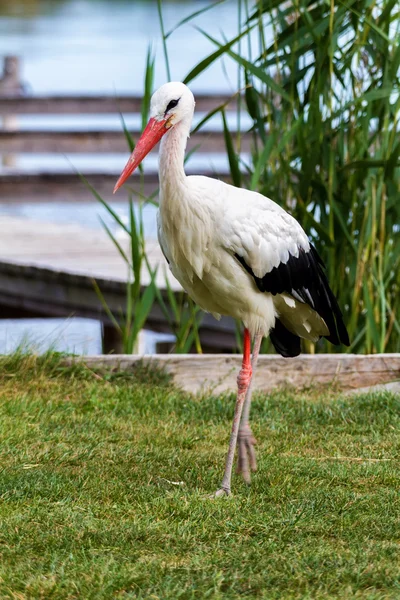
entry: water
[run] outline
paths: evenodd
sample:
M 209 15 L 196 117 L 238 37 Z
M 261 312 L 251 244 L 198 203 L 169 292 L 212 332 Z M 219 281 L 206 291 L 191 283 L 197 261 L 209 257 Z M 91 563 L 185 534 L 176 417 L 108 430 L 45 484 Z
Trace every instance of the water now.
M 141 93 L 147 49 L 151 44 L 156 56 L 155 83 L 157 87 L 167 80 L 160 40 L 160 30 L 156 2 L 131 0 L 11 0 L 3 0 L 0 4 L 0 55 L 11 54 L 22 56 L 23 77 L 32 93 L 115 93 Z M 177 30 L 168 40 L 172 79 L 180 80 L 204 57 L 217 48 L 189 23 Z M 224 35 L 231 38 L 237 33 L 237 2 L 228 0 L 196 18 L 196 25 L 203 28 L 217 39 L 221 39 L 220 28 L 222 23 Z M 221 63 L 213 65 L 193 82 L 193 90 L 212 91 L 236 90 L 237 72 L 233 61 L 227 58 L 223 68 Z M 162 3 L 166 30 L 172 29 L 181 19 L 210 4 L 200 1 L 170 1 Z
M 115 222 L 107 210 L 98 203 L 94 202 L 69 203 L 65 202 L 50 203 L 46 202 L 36 202 L 27 204 L 22 203 L 6 204 L 0 203 L 0 216 L 7 216 L 27 218 L 37 222 L 50 222 L 58 224 L 66 223 L 80 225 L 87 228 L 96 229 L 102 227 L 102 219 L 114 234 L 118 234 L 121 228 Z M 154 205 L 148 204 L 143 207 L 143 219 L 145 235 L 147 238 L 156 239 L 157 235 L 156 214 L 157 209 Z M 129 215 L 129 205 L 125 202 L 115 202 L 110 203 L 111 208 L 116 212 L 124 223 L 128 223 Z M 138 207 L 134 206 L 136 216 L 138 216 Z
M 102 354 L 101 323 L 95 320 L 72 317 L 68 319 L 58 319 L 54 318 L 44 319 L 21 319 L 17 320 L 9 319 L 0 320 L 0 344 L 1 354 L 8 354 L 20 349 L 37 353 L 42 353 L 49 349 L 60 352 L 66 352 L 79 355 L 91 355 Z M 174 336 L 167 334 L 162 334 L 149 331 L 142 331 L 139 341 L 139 354 L 154 354 L 157 342 L 165 341 L 169 342 L 174 340 Z
M 160 41 L 160 33 L 156 2 L 124 0 L 5 0 L 0 0 L 0 55 L 17 55 L 21 57 L 22 77 L 28 92 L 33 94 L 92 93 L 142 93 L 146 53 L 150 44 L 156 56 L 155 87 L 161 85 L 167 79 Z M 101 352 L 101 328 L 98 322 L 86 319 L 72 318 L 66 320 L 54 319 L 0 320 L 0 353 L 10 352 L 23 343 L 39 351 L 49 348 L 81 354 L 93 354 Z M 21 203 L 11 205 L 0 204 L 0 213 L 43 221 L 78 223 L 86 227 L 95 228 L 100 226 L 99 215 L 115 228 L 107 213 L 94 203 L 71 204 L 66 203 Z M 168 40 L 172 79 L 180 80 L 203 58 L 217 48 L 188 23 L 175 32 Z M 221 23 L 224 35 L 229 38 L 237 34 L 237 2 L 228 0 L 196 18 L 196 25 L 221 40 Z M 234 92 L 237 87 L 237 70 L 232 60 L 228 59 L 221 63 L 213 65 L 190 85 L 194 91 L 211 92 Z M 117 117 L 108 115 L 86 117 L 65 116 L 61 122 L 54 117 L 44 115 L 34 119 L 30 117 L 19 117 L 19 126 L 27 129 L 38 126 L 50 129 L 60 127 L 82 128 L 115 127 Z M 27 170 L 41 168 L 70 171 L 71 166 L 64 156 L 22 155 L 17 158 L 17 166 Z M 162 3 L 166 30 L 191 13 L 209 5 L 207 2 L 170 1 Z M 77 169 L 103 170 L 120 168 L 126 157 L 118 155 L 106 155 L 96 158 L 96 162 L 88 155 L 72 155 L 69 159 Z M 217 170 L 227 166 L 225 158 L 204 155 L 192 158 L 191 168 L 205 167 Z M 145 209 L 144 219 L 146 235 L 154 238 L 156 234 L 155 209 L 151 205 Z M 159 336 L 148 333 L 143 340 L 142 351 L 152 353 Z M 112 206 L 123 218 L 127 219 L 127 206 L 117 202 Z M 148 157 L 149 165 L 155 167 L 155 157 Z
M 21 319 L 17 320 L 9 319 L 0 320 L 0 352 L 4 354 L 13 353 L 18 347 L 38 353 L 44 352 L 50 348 L 56 351 L 91 355 L 101 353 L 101 326 L 100 322 L 90 319 L 73 318 L 67 319 L 36 319 Z

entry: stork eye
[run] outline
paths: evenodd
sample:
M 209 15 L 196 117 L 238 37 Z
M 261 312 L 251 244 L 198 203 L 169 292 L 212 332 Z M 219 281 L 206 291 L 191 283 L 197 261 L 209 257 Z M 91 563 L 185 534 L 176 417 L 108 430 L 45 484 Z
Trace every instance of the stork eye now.
M 179 99 L 175 100 L 171 100 L 168 104 L 166 109 L 165 114 L 169 112 L 169 110 L 170 110 L 178 105 Z

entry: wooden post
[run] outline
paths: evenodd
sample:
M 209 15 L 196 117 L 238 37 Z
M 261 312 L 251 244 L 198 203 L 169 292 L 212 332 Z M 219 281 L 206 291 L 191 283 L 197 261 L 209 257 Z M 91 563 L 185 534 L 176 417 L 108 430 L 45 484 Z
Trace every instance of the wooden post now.
M 115 354 L 119 354 L 123 353 L 122 339 L 120 334 L 115 327 L 111 324 L 103 323 L 102 332 L 102 350 L 103 354 L 108 354 L 112 353 Z
M 0 95 L 5 96 L 15 95 L 19 96 L 23 94 L 23 85 L 21 81 L 20 59 L 16 56 L 5 56 L 4 61 L 3 74 L 0 80 Z
M 20 61 L 18 56 L 5 56 L 4 61 L 3 74 L 0 80 L 0 95 L 3 96 L 14 95 L 19 96 L 23 94 L 23 87 L 20 76 Z M 17 119 L 15 115 L 7 115 L 3 117 L 3 129 L 8 131 L 17 129 Z M 16 165 L 16 157 L 12 154 L 3 154 L 2 161 L 3 166 L 12 167 Z

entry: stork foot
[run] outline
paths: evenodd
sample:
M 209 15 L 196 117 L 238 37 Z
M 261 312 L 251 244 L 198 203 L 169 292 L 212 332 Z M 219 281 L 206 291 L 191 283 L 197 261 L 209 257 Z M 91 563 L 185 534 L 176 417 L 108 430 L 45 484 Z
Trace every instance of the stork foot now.
M 237 473 L 241 473 L 245 483 L 250 484 L 251 480 L 250 471 L 256 471 L 257 469 L 256 455 L 255 450 L 256 440 L 249 425 L 240 428 L 238 434 L 238 452 Z
M 211 496 L 209 497 L 212 498 L 227 497 L 231 495 L 231 490 L 227 488 L 222 487 L 219 489 Z

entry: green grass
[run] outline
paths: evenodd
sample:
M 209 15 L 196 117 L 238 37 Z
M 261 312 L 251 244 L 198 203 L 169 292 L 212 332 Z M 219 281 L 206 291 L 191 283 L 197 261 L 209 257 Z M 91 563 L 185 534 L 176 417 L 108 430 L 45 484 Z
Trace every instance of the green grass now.
M 333 394 L 279 392 L 255 397 L 253 414 L 254 431 L 258 439 L 259 468 L 249 489 L 235 477 L 233 498 L 215 501 L 206 497 L 220 483 L 233 405 L 233 396 L 194 398 L 173 388 L 155 369 L 124 376 L 99 374 L 81 366 L 63 370 L 55 356 L 42 359 L 14 357 L 0 364 L 0 499 L 0 598 L 19 599 L 202 598 L 372 598 L 400 598 L 399 546 L 400 532 L 399 473 L 400 435 L 400 398 L 390 394 L 368 395 L 355 399 Z

